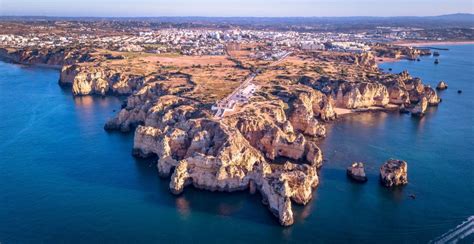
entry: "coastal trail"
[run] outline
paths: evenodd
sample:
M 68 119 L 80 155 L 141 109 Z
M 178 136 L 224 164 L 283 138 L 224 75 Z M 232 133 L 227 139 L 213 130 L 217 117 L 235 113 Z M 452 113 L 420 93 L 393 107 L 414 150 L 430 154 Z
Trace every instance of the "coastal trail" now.
M 257 76 L 260 70 L 258 69 L 252 73 L 230 94 L 225 98 L 218 102 L 212 108 L 212 110 L 216 110 L 216 114 L 215 114 L 214 118 L 219 119 L 225 116 L 226 112 L 234 112 L 237 105 L 246 103 L 254 93 L 258 90 L 259 86 L 253 83 L 254 80 Z M 286 58 L 292 54 L 292 52 L 287 52 L 277 60 L 270 64 L 270 66 L 276 65 L 282 62 Z

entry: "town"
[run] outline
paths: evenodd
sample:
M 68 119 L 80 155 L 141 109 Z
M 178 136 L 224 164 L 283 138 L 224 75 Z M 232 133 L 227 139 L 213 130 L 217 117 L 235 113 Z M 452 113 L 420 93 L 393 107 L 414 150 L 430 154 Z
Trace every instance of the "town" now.
M 50 49 L 76 46 L 98 48 L 121 52 L 166 53 L 176 53 L 182 55 L 224 55 L 228 44 L 233 43 L 236 49 L 241 44 L 256 42 L 264 43 L 263 50 L 254 50 L 256 56 L 262 59 L 269 59 L 274 58 L 268 51 L 274 53 L 297 49 L 308 51 L 329 50 L 359 53 L 369 51 L 371 46 L 375 43 L 392 43 L 407 40 L 412 41 L 442 41 L 447 39 L 438 37 L 440 30 L 436 29 L 413 28 L 409 27 L 377 26 L 369 30 L 365 29 L 355 30 L 348 32 L 334 30 L 326 31 L 296 31 L 280 30 L 276 28 L 264 30 L 235 26 L 227 28 L 212 25 L 204 26 L 194 26 L 187 28 L 178 28 L 174 25 L 158 24 L 152 25 L 148 22 L 119 20 L 107 22 L 61 20 L 41 21 L 32 20 L 23 22 L 7 21 L 0 22 L 0 46 L 15 48 L 46 48 Z M 453 28 L 444 31 L 454 35 L 450 39 L 463 40 L 468 40 L 472 38 L 472 29 Z

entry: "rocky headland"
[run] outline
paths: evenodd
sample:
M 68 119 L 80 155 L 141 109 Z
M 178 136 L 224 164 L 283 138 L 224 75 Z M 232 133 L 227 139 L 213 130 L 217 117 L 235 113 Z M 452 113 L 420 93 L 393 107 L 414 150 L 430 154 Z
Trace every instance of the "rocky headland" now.
M 337 109 L 356 111 L 358 109 L 395 109 L 401 106 L 412 109 L 413 115 L 422 115 L 428 105 L 437 105 L 440 100 L 435 90 L 405 72 L 398 74 L 383 73 L 377 68 L 374 54 L 348 56 L 342 53 L 339 57 L 321 54 L 312 65 L 323 68 L 318 72 L 301 72 L 308 68 L 298 61 L 310 58 L 301 53 L 294 54 L 281 66 L 260 65 L 261 69 L 255 82 L 259 89 L 244 103 L 238 104 L 235 110 L 222 117 L 216 117 L 211 107 L 230 93 L 238 82 L 232 82 L 230 75 L 250 74 L 252 67 L 243 60 L 239 64 L 223 61 L 205 66 L 198 66 L 193 63 L 183 66 L 165 64 L 169 57 L 148 62 L 124 55 L 125 60 L 115 59 L 98 50 L 14 50 L 0 49 L 2 57 L 16 63 L 57 65 L 62 67 L 59 83 L 70 87 L 74 95 L 128 95 L 120 111 L 104 125 L 107 130 L 134 131 L 133 154 L 140 157 L 157 156 L 157 170 L 160 176 L 170 177 L 169 189 L 173 194 L 181 194 L 187 185 L 213 191 L 241 191 L 260 192 L 263 202 L 285 227 L 294 223 L 292 204 L 307 204 L 319 182 L 317 170 L 322 166 L 323 154 L 317 142 L 326 136 L 326 123 L 337 118 Z M 226 70 L 225 79 L 229 80 L 225 86 L 210 82 L 203 74 L 218 75 L 220 70 Z

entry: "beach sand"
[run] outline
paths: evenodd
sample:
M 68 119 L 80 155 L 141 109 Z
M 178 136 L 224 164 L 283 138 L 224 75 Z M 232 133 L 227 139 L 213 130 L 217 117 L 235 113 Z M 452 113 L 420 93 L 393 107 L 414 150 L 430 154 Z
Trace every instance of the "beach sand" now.
M 373 106 L 366 108 L 353 109 L 349 109 L 337 107 L 334 108 L 334 110 L 338 117 L 347 116 L 353 114 L 361 113 L 365 112 L 384 111 L 388 112 L 391 111 L 398 111 L 399 107 L 399 105 L 393 104 L 389 104 L 384 107 L 374 106 Z
M 376 57 L 376 63 L 378 64 L 390 62 L 397 62 L 401 60 L 405 60 L 404 59 L 403 57 L 397 59 L 397 58 L 381 57 Z

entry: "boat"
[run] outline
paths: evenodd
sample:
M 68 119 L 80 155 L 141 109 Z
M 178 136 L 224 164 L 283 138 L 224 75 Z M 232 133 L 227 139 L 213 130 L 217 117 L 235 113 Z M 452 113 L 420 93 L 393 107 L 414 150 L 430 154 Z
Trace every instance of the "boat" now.
M 433 54 L 433 56 L 437 57 L 440 56 L 440 53 L 436 51 L 434 51 Z
M 439 59 L 436 59 L 434 62 L 434 64 L 439 64 Z

